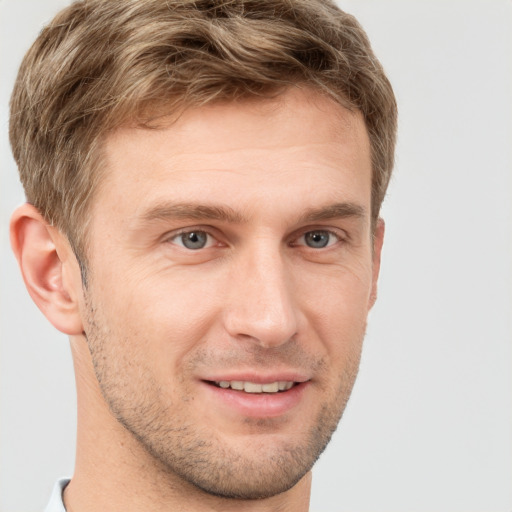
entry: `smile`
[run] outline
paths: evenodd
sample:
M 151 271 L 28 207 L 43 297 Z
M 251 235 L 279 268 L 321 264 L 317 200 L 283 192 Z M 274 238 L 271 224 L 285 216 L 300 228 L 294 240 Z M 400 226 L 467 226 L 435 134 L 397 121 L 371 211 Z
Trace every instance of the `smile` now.
M 248 393 L 276 393 L 289 390 L 296 384 L 292 381 L 277 381 L 263 384 L 246 381 L 216 381 L 212 384 L 224 389 L 231 389 Z
M 303 402 L 304 397 L 310 397 L 311 379 L 293 372 L 286 372 L 287 375 L 264 376 L 260 375 L 247 375 L 227 376 L 223 378 L 219 375 L 202 380 L 203 388 L 206 393 L 206 399 L 205 406 L 220 414 L 222 418 L 228 418 L 235 420 L 250 418 L 272 418 L 281 417 L 289 413 Z

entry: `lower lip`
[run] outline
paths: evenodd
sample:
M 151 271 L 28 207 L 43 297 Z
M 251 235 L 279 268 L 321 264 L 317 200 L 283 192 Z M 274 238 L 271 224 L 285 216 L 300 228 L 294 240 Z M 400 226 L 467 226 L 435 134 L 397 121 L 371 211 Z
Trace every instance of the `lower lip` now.
M 231 389 L 230 388 L 224 389 L 208 383 L 203 382 L 204 387 L 209 391 L 210 395 L 215 402 L 211 401 L 212 405 L 220 402 L 221 405 L 246 417 L 257 418 L 273 418 L 281 416 L 290 411 L 298 405 L 304 392 L 308 386 L 310 382 L 305 382 L 294 385 L 291 389 L 283 392 L 273 393 L 248 393 Z

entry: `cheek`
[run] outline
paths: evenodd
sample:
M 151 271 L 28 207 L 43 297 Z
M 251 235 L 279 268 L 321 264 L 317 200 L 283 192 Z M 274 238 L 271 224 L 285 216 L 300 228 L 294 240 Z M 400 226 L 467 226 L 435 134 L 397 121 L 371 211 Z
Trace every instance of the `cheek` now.
M 303 299 L 305 307 L 315 313 L 318 317 L 334 324 L 341 321 L 347 325 L 360 323 L 362 319 L 366 318 L 368 311 L 368 303 L 372 286 L 372 279 L 371 264 L 364 262 L 349 265 L 325 268 L 320 267 L 312 270 L 297 273 L 296 288 L 295 295 Z
M 371 272 L 367 266 L 361 266 L 357 272 L 349 268 L 338 269 L 334 272 L 319 274 L 307 277 L 303 276 L 297 296 L 300 297 L 301 306 L 309 326 L 315 334 L 322 342 L 323 348 L 327 353 L 330 359 L 344 359 L 357 355 L 360 350 L 366 327 L 369 297 L 371 290 Z
M 157 373 L 169 374 L 169 370 L 178 367 L 187 353 L 205 340 L 212 323 L 212 318 L 216 318 L 219 307 L 219 302 L 211 280 L 191 278 L 190 272 L 165 272 L 157 274 L 142 271 L 123 276 L 112 273 L 103 280 L 103 285 L 96 295 L 103 306 L 102 316 L 109 327 L 112 336 L 122 343 L 124 350 L 133 354 L 133 358 L 149 361 Z M 123 286 L 115 288 L 115 282 L 122 282 Z

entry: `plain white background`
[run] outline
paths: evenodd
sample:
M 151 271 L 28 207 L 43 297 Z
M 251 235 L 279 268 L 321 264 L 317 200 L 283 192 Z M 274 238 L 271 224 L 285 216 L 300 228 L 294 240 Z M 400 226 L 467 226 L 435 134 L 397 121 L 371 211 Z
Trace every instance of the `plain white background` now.
M 360 19 L 395 88 L 401 112 L 396 170 L 383 211 L 387 226 L 379 300 L 371 316 L 360 373 L 353 395 L 337 433 L 315 469 L 311 508 L 313 512 L 510 512 L 512 508 L 512 101 L 512 2 L 508 0 L 340 0 L 340 6 Z M 62 0 L 0 0 L 0 127 L 0 245 L 0 512 L 34 512 L 43 510 L 55 478 L 73 471 L 75 414 L 74 380 L 66 337 L 53 330 L 28 297 L 8 245 L 7 223 L 11 210 L 24 200 L 7 142 L 8 99 L 19 61 L 40 29 L 66 1 Z

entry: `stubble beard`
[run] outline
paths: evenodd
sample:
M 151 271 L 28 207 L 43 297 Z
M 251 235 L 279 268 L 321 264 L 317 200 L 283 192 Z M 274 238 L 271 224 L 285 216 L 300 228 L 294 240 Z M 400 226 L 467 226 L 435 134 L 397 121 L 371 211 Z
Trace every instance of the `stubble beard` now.
M 340 420 L 351 392 L 358 371 L 363 332 L 357 345 L 359 349 L 348 361 L 329 400 L 323 404 L 301 442 L 285 440 L 276 445 L 270 447 L 263 443 L 252 445 L 241 452 L 229 446 L 205 425 L 195 425 L 179 414 L 179 410 L 163 398 L 162 390 L 152 375 L 151 369 L 127 359 L 124 351 L 112 342 L 112 334 L 89 298 L 86 300 L 89 310 L 86 336 L 96 376 L 104 399 L 115 419 L 136 439 L 139 444 L 151 457 L 154 463 L 153 469 L 169 481 L 170 485 L 178 480 L 210 495 L 228 499 L 253 500 L 268 498 L 284 492 L 295 486 L 311 469 L 329 442 Z M 273 424 L 271 420 L 253 421 L 255 427 L 269 432 Z

